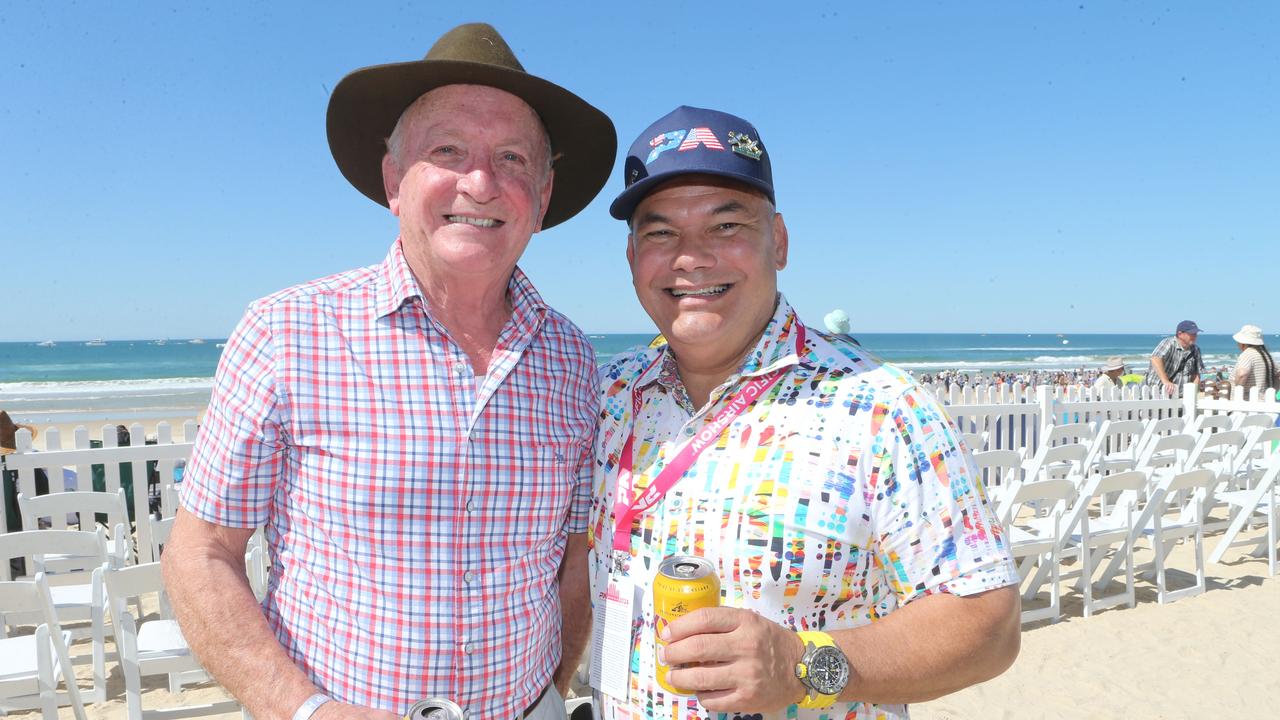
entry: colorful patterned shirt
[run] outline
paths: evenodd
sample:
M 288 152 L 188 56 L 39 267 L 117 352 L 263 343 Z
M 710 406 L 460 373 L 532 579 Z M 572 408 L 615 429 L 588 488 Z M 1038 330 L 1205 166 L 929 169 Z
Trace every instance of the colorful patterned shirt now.
M 605 720 L 739 718 L 736 714 L 708 714 L 694 699 L 670 695 L 654 682 L 653 576 L 662 557 L 683 553 L 709 559 L 718 567 L 724 605 L 749 608 L 790 629 L 834 631 L 871 623 L 913 600 L 939 591 L 967 595 L 1018 583 L 1003 531 L 987 502 L 972 461 L 941 407 L 901 370 L 884 364 L 845 338 L 805 329 L 805 347 L 796 352 L 797 317 L 781 295 L 777 311 L 739 372 L 714 391 L 706 408 L 692 407 L 668 348 L 646 349 L 619 356 L 601 369 L 602 423 L 598 440 L 589 537 L 594 599 L 606 580 L 613 534 L 613 507 L 621 451 L 629 433 L 634 432 L 634 494 L 641 494 L 684 442 L 702 428 L 748 379 L 785 368 L 783 377 L 731 424 L 655 507 L 640 516 L 631 530 L 632 577 L 642 599 L 634 633 L 628 703 L 596 693 Z M 752 718 L 905 718 L 906 706 L 875 706 L 854 701 L 819 710 L 796 708 Z M 632 419 L 632 391 L 642 392 L 640 417 Z
M 522 272 L 516 269 L 507 292 L 514 312 L 501 334 L 487 374 L 478 383 L 466 356 L 433 318 L 396 242 L 382 264 L 299 285 L 253 303 L 224 350 L 211 403 L 183 482 L 182 506 L 207 522 L 244 529 L 264 524 L 273 564 L 264 614 L 286 651 L 325 692 L 342 701 L 404 714 L 414 702 L 431 695 L 451 698 L 478 718 L 511 718 L 528 706 L 550 681 L 560 658 L 560 605 L 556 578 L 568 533 L 585 532 L 595 420 L 594 352 L 580 330 L 545 304 Z

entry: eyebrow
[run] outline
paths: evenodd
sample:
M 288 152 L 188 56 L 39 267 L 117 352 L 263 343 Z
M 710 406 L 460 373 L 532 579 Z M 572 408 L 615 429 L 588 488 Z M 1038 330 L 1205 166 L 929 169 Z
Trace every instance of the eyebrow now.
M 639 227 L 651 223 L 671 223 L 669 218 L 655 211 L 648 211 L 637 217 L 634 222 L 634 227 Z M 730 200 L 712 209 L 710 214 L 714 216 L 732 212 L 747 211 L 750 209 L 737 200 Z

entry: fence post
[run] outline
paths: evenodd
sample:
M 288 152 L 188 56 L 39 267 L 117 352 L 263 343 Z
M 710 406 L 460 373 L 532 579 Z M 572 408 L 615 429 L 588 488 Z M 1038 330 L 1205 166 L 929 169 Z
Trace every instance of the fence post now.
M 1036 388 L 1036 392 L 1040 409 L 1040 436 L 1043 437 L 1056 422 L 1054 407 L 1055 403 L 1053 392 L 1053 387 L 1048 385 L 1041 385 Z
M 1183 385 L 1183 399 L 1184 421 L 1186 427 L 1191 427 L 1195 420 L 1198 398 L 1198 389 L 1196 383 L 1187 383 Z

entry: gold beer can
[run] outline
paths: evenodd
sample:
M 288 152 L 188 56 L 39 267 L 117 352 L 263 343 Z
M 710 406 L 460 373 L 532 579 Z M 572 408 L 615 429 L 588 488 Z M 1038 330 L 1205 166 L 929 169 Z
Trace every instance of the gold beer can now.
M 654 621 L 656 640 L 656 653 L 660 653 L 665 644 L 659 635 L 671 621 L 701 608 L 720 606 L 720 583 L 714 565 L 706 559 L 693 556 L 671 556 L 661 562 L 653 585 Z M 671 685 L 666 680 L 669 667 L 662 663 L 659 656 L 655 656 L 656 679 L 661 687 L 672 693 L 686 695 L 691 694 Z

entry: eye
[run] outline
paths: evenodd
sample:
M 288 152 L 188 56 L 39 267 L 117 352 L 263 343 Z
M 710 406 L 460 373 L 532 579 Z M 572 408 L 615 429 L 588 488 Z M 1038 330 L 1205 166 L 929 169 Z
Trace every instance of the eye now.
M 505 162 L 520 163 L 524 162 L 523 156 L 511 151 L 501 153 L 501 157 Z
M 435 148 L 430 152 L 434 156 L 440 156 L 447 157 L 459 155 L 460 151 L 455 146 L 449 145 L 443 145 Z
M 741 223 L 733 222 L 723 222 L 725 223 L 720 223 L 714 226 L 714 230 L 719 233 L 724 234 L 731 233 L 737 230 L 741 225 Z

